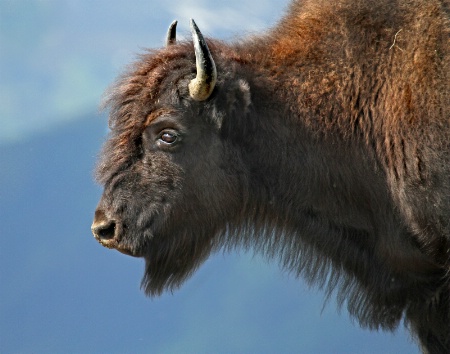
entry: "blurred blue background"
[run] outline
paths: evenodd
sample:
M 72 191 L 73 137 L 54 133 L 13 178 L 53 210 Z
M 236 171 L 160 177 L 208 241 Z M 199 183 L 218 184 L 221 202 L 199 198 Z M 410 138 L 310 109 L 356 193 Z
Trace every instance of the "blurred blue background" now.
M 173 19 L 179 19 L 179 35 L 188 35 L 189 17 L 194 17 L 204 34 L 225 39 L 260 30 L 274 24 L 281 15 L 288 0 L 171 1 L 131 0 L 124 2 L 100 0 L 95 1 L 59 0 L 0 0 L 0 353 L 417 353 L 418 350 L 402 326 L 393 334 L 363 330 L 349 319 L 345 309 L 338 313 L 334 299 L 326 303 L 322 292 L 282 272 L 277 264 L 265 262 L 260 256 L 247 253 L 218 254 L 208 260 L 194 276 L 178 291 L 153 299 L 146 298 L 139 288 L 144 262 L 101 247 L 90 234 L 91 219 L 102 189 L 93 182 L 92 173 L 98 151 L 107 133 L 106 116 L 97 109 L 103 92 L 125 66 L 145 47 L 161 47 L 168 26 Z

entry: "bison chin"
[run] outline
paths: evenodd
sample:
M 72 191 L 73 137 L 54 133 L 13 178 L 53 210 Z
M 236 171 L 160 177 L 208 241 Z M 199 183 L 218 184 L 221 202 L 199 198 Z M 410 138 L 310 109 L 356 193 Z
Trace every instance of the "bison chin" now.
M 209 235 L 210 243 L 204 239 L 208 236 L 202 235 L 193 235 L 186 232 L 182 235 L 178 235 L 162 242 L 152 242 L 148 250 L 147 254 L 143 256 L 146 262 L 145 274 L 141 284 L 141 287 L 148 296 L 156 296 L 161 295 L 163 291 L 167 290 L 172 291 L 180 287 L 208 257 L 212 250 L 216 248 L 214 240 Z

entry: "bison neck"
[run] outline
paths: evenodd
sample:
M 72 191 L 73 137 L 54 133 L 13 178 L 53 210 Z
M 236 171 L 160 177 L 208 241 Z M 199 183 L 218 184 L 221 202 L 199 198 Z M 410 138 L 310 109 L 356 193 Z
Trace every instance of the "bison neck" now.
M 251 139 L 242 150 L 244 163 L 248 168 L 248 199 L 242 217 L 250 221 L 251 232 L 256 240 L 256 249 L 270 255 L 282 254 L 281 263 L 295 273 L 323 285 L 329 270 L 338 279 L 345 279 L 348 274 L 359 281 L 350 286 L 364 291 L 383 289 L 393 293 L 395 298 L 406 298 L 404 292 L 427 277 L 436 269 L 420 251 L 393 205 L 383 170 L 379 166 L 371 151 L 359 139 L 347 140 L 337 135 L 322 134 L 280 109 L 277 103 L 266 99 L 255 115 L 255 127 Z M 372 319 L 357 311 L 366 311 L 364 298 L 358 296 L 353 300 L 357 317 L 370 324 Z M 395 322 L 401 317 L 402 309 L 397 315 L 390 319 Z M 395 326 L 387 318 L 383 326 Z M 382 300 L 377 299 L 366 303 L 378 303 Z M 366 294 L 369 298 L 376 295 Z
M 272 130 L 260 130 L 254 140 L 256 145 L 246 156 L 246 165 L 250 167 L 250 192 L 252 203 L 264 207 L 270 217 L 276 217 L 282 224 L 297 228 L 302 224 L 304 218 L 328 224 L 338 228 L 360 230 L 361 236 L 371 242 L 375 234 L 387 231 L 379 229 L 388 221 L 389 227 L 398 227 L 399 222 L 396 218 L 388 195 L 383 175 L 370 155 L 362 146 L 357 144 L 351 145 L 342 141 L 318 137 L 303 127 L 281 119 L 273 122 Z

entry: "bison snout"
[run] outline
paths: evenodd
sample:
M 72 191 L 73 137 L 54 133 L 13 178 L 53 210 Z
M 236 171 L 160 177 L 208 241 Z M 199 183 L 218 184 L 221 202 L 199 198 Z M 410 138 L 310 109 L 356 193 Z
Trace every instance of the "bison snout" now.
M 92 225 L 91 229 L 95 237 L 100 240 L 105 241 L 109 240 L 114 238 L 115 234 L 115 230 L 116 226 L 114 221 L 110 221 L 105 223 L 97 224 L 96 223 Z
M 137 253 L 128 246 L 121 241 L 121 231 L 123 228 L 121 224 L 112 219 L 108 218 L 103 210 L 97 209 L 91 229 L 94 236 L 103 246 L 111 249 L 115 249 L 124 254 L 137 257 L 140 255 Z
M 116 222 L 107 218 L 105 214 L 102 210 L 96 210 L 94 220 L 91 228 L 92 232 L 95 238 L 106 247 L 113 247 L 113 244 L 117 242 L 116 237 Z

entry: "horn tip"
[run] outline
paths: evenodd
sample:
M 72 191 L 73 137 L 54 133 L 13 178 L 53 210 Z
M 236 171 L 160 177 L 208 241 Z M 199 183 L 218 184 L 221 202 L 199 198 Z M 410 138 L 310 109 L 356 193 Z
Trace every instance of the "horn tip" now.
M 192 17 L 190 20 L 190 26 L 191 30 L 196 31 L 198 31 L 198 25 L 197 27 L 196 23 Z
M 179 21 L 175 20 L 170 24 L 167 34 L 166 39 L 166 46 L 168 46 L 172 45 L 176 43 L 176 30 L 178 22 Z

